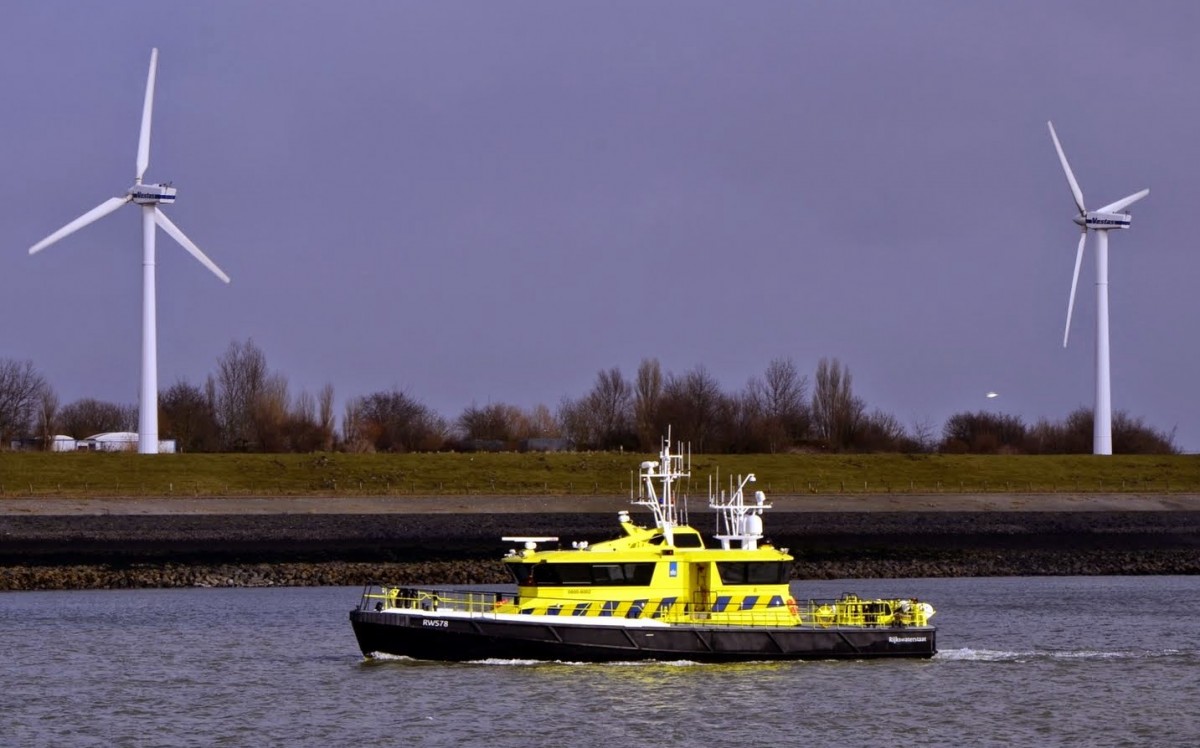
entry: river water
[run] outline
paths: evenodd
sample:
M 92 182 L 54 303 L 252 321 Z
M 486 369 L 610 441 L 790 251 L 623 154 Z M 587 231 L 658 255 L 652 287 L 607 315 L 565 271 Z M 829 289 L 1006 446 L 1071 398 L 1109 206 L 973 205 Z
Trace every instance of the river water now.
M 0 746 L 169 746 L 485 745 L 810 746 L 1179 746 L 1200 744 L 1200 577 L 1044 577 L 826 581 L 795 584 L 796 598 L 829 597 L 851 591 L 863 596 L 916 596 L 936 605 L 940 652 L 933 660 L 719 665 L 490 662 L 462 664 L 364 660 L 358 651 L 346 616 L 361 592 L 356 588 L 213 589 L 0 593 Z

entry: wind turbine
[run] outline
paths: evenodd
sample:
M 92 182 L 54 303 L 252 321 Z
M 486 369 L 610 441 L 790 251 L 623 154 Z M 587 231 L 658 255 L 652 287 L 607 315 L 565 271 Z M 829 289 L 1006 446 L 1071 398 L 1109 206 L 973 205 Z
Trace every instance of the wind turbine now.
M 1077 284 L 1088 231 L 1094 231 L 1096 236 L 1096 270 L 1097 302 L 1096 333 L 1096 381 L 1093 438 L 1093 453 L 1099 455 L 1112 455 L 1112 449 L 1108 293 L 1108 231 L 1115 229 L 1129 229 L 1132 216 L 1124 210 L 1149 194 L 1150 189 L 1144 189 L 1093 211 L 1086 210 L 1083 194 L 1073 174 L 1052 123 L 1048 122 L 1049 130 L 1079 213 L 1073 220 L 1081 227 L 1068 306 L 1063 346 L 1067 346 Z
M 34 254 L 132 202 L 142 207 L 143 262 L 142 363 L 139 408 L 139 454 L 154 454 L 158 453 L 156 314 L 155 276 L 155 225 L 159 226 L 197 260 L 225 283 L 230 281 L 229 277 L 198 248 L 159 208 L 159 204 L 172 204 L 177 190 L 169 184 L 143 184 L 143 177 L 149 163 L 150 135 L 158 52 L 155 47 L 151 54 L 135 168 L 135 182 L 122 197 L 113 197 L 67 224 L 31 247 L 28 254 Z

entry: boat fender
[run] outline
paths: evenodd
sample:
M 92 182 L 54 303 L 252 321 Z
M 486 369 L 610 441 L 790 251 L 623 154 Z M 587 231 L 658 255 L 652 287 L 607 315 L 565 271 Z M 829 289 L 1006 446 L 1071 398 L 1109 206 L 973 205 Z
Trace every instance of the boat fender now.
M 789 597 L 786 602 L 789 611 L 792 616 L 798 616 L 799 614 L 798 606 L 794 598 Z

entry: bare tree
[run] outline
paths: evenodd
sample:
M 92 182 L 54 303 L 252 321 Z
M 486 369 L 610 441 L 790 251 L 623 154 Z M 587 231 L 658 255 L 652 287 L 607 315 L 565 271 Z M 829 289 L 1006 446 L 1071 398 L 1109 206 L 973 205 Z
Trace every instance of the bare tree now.
M 343 437 L 347 449 L 355 451 L 407 452 L 412 451 L 429 451 L 441 449 L 449 438 L 446 422 L 425 406 L 403 392 L 394 390 L 351 399 L 347 404 L 343 427 Z
M 922 453 L 928 453 L 933 451 L 936 446 L 936 430 L 933 420 L 926 416 L 914 418 L 911 428 L 912 437 L 917 450 Z
M 212 400 L 202 389 L 181 379 L 159 396 L 160 424 L 163 435 L 174 438 L 180 450 L 186 452 L 212 452 L 220 448 L 219 432 Z
M 596 420 L 588 408 L 586 398 L 574 399 L 564 396 L 558 407 L 557 420 L 560 425 L 565 436 L 573 442 L 578 448 L 587 449 L 597 448 L 597 435 Z
M 34 427 L 33 420 L 40 406 L 42 398 L 50 389 L 44 378 L 33 366 L 32 361 L 18 361 L 7 359 L 0 359 L 0 449 L 5 448 L 11 439 L 31 434 Z
M 1027 450 L 1035 454 L 1090 454 L 1093 449 L 1093 410 L 1086 408 L 1079 408 L 1071 413 L 1061 422 L 1056 423 L 1041 419 L 1029 432 L 1026 442 Z M 1132 417 L 1122 411 L 1113 414 L 1113 452 L 1120 454 L 1177 454 L 1173 433 L 1165 433 L 1148 426 L 1139 418 Z
M 100 433 L 132 431 L 136 429 L 138 414 L 136 406 L 119 404 L 96 400 L 91 398 L 84 398 L 71 403 L 63 407 L 59 416 L 59 423 L 65 433 L 75 438 L 83 438 Z
M 559 422 L 553 415 L 548 407 L 544 404 L 537 404 L 528 415 L 529 426 L 527 438 L 559 438 L 563 434 Z
M 342 424 L 342 440 L 343 448 L 350 452 L 367 452 L 374 451 L 375 447 L 368 436 L 364 410 L 364 402 L 366 398 L 360 397 L 351 399 L 345 403 Z
M 996 453 L 1019 453 L 1025 451 L 1027 438 L 1027 428 L 1020 417 L 982 411 L 975 413 L 964 412 L 952 415 L 947 421 L 943 430 L 943 440 L 940 450 L 944 452 L 966 452 L 987 454 Z
M 526 417 L 518 407 L 502 403 L 493 403 L 482 407 L 473 403 L 464 409 L 457 420 L 457 425 L 464 441 L 473 443 L 486 442 L 498 443 L 505 446 L 521 438 L 523 433 L 527 433 Z
M 1133 417 L 1123 411 L 1119 411 L 1112 416 L 1113 452 L 1119 454 L 1177 454 L 1179 451 L 1174 442 L 1174 429 L 1170 432 L 1163 432 L 1147 425 L 1141 418 Z
M 320 450 L 325 442 L 325 434 L 317 412 L 317 399 L 304 389 L 295 398 L 285 417 L 283 431 L 287 450 L 295 452 L 311 452 Z
M 724 397 L 717 380 L 701 365 L 681 376 L 668 375 L 663 391 L 658 416 L 661 427 L 659 433 L 664 434 L 669 425 L 673 430 L 672 437 L 690 442 L 696 450 L 701 452 L 716 448 L 717 427 Z
M 585 397 L 578 400 L 564 398 L 559 409 L 559 417 L 569 438 L 581 447 L 599 449 L 632 448 L 637 444 L 633 428 L 634 412 L 634 390 L 617 367 L 599 371 L 592 389 Z
M 287 450 L 289 446 L 287 436 L 289 416 L 290 417 L 288 383 L 286 377 L 279 373 L 268 373 L 261 386 L 250 400 L 251 414 L 251 438 L 250 447 L 264 452 L 278 452 Z M 309 420 L 315 420 L 314 413 Z
M 709 443 L 709 451 L 718 451 L 736 453 L 757 453 L 777 449 L 770 440 L 772 429 L 768 426 L 769 420 L 764 413 L 762 403 L 753 393 L 753 380 L 744 393 L 722 397 L 718 411 L 718 425 L 715 438 Z
M 1084 454 L 1091 453 L 1093 448 L 1093 411 L 1088 408 L 1080 408 L 1070 413 L 1062 422 L 1052 422 L 1047 419 L 1040 419 L 1030 431 L 1027 437 L 1027 447 L 1030 452 L 1037 454 Z M 947 429 L 951 428 L 948 421 Z
M 217 404 L 218 400 L 216 390 L 216 384 L 213 376 L 210 374 L 206 377 L 204 389 L 204 395 L 209 407 L 214 414 L 214 418 L 216 418 Z M 218 431 L 220 428 L 218 418 Z
M 54 438 L 57 433 L 57 420 L 59 404 L 58 396 L 46 385 L 42 391 L 39 401 L 38 426 L 42 442 L 42 450 L 52 450 Z
M 907 433 L 904 427 L 896 417 L 879 409 L 876 409 L 862 417 L 855 432 L 853 445 L 857 450 L 875 452 L 909 452 L 916 451 L 916 443 Z
M 633 390 L 617 366 L 607 370 L 598 372 L 595 385 L 587 398 L 587 404 L 596 419 L 597 436 L 600 447 L 605 449 L 628 446 L 633 447 Z
M 335 426 L 334 407 L 334 389 L 332 383 L 326 383 L 318 394 L 318 416 L 321 432 L 321 444 L 320 449 L 324 451 L 330 451 L 334 448 Z
M 856 431 L 863 417 L 865 404 L 853 394 L 851 373 L 835 358 L 831 360 L 822 358 L 818 365 L 812 405 L 812 423 L 817 434 L 831 450 L 847 450 L 852 447 Z
M 306 390 L 302 390 L 294 399 L 290 413 L 294 417 L 309 421 L 315 424 L 317 423 L 316 405 L 316 399 Z
M 215 382 L 216 413 L 224 447 L 233 450 L 247 450 L 256 446 L 255 404 L 266 383 L 268 372 L 265 355 L 250 339 L 242 343 L 232 341 L 224 355 L 218 359 L 218 367 Z
M 761 379 L 752 380 L 749 387 L 749 394 L 761 415 L 765 441 L 769 451 L 776 452 L 793 445 L 806 438 L 810 428 L 810 414 L 806 403 L 808 383 L 807 377 L 801 375 L 790 358 L 776 358 L 769 363 Z
M 643 359 L 639 365 L 636 378 L 634 401 L 634 420 L 640 448 L 644 451 L 653 451 L 657 449 L 661 436 L 658 416 L 663 390 L 663 379 L 659 362 L 655 359 Z

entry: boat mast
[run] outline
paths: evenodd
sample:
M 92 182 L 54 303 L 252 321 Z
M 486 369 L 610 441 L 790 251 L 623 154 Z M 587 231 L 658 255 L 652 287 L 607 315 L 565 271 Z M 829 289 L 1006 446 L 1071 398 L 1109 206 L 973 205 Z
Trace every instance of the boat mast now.
M 763 536 L 762 512 L 772 505 L 765 503 L 765 493 L 760 490 L 754 492 L 755 504 L 747 505 L 744 495 L 745 486 L 756 481 L 755 475 L 751 473 L 744 477 L 739 475 L 736 490 L 731 479 L 729 496 L 723 490 L 714 495 L 711 480 L 709 494 L 709 507 L 717 511 L 717 533 L 713 536 L 720 541 L 723 549 L 729 550 L 731 541 L 737 540 L 741 549 L 755 550 L 758 546 L 758 542 Z
M 663 441 L 658 462 L 652 460 L 641 463 L 639 470 L 639 493 L 632 503 L 650 508 L 654 515 L 656 527 L 662 529 L 666 544 L 673 546 L 673 529 L 682 524 L 674 484 L 681 478 L 690 478 L 690 448 L 685 458 L 682 443 L 678 448 L 679 453 L 671 454 L 670 433 L 668 429 L 668 436 Z

